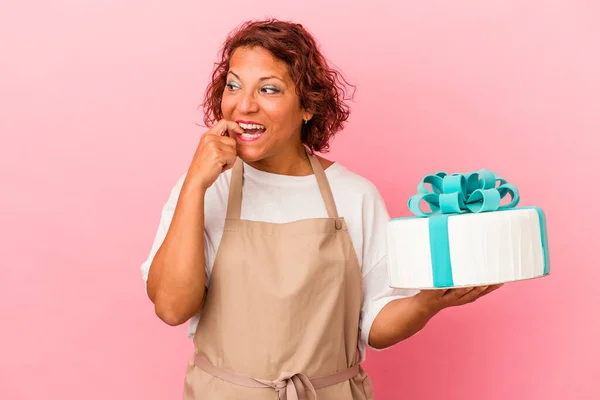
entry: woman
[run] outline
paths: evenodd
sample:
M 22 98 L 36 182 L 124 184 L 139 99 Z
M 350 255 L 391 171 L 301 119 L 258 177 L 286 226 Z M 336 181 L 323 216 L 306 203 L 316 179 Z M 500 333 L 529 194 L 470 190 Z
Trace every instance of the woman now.
M 149 257 L 142 268 L 148 294 L 160 319 L 172 326 L 189 321 L 195 349 L 188 366 L 183 399 L 312 399 L 373 399 L 370 379 L 360 365 L 366 347 L 385 349 L 419 331 L 436 313 L 447 307 L 468 303 L 498 288 L 486 287 L 444 291 L 403 291 L 389 289 L 386 259 L 386 227 L 389 217 L 383 200 L 373 184 L 338 164 L 313 153 L 327 151 L 331 137 L 342 128 L 349 114 L 338 72 L 329 67 L 313 38 L 301 25 L 274 20 L 244 23 L 227 38 L 205 97 L 205 121 L 211 128 L 202 136 L 189 169 L 177 182 L 163 211 L 159 229 Z

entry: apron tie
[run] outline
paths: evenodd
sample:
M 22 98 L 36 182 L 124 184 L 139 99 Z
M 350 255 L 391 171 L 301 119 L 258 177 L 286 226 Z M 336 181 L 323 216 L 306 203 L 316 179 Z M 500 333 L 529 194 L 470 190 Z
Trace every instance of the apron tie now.
M 230 383 L 251 388 L 272 388 L 278 393 L 278 400 L 309 400 L 308 395 L 309 391 L 314 396 L 314 400 L 317 400 L 316 388 L 318 389 L 338 384 L 353 378 L 360 372 L 360 364 L 356 364 L 349 368 L 324 377 L 316 378 L 311 380 L 306 375 L 299 373 L 284 372 L 275 381 L 264 380 L 248 377 L 239 373 L 223 369 L 214 365 L 204 357 L 197 354 L 194 357 L 194 365 L 209 374 Z
M 278 379 L 274 381 L 269 381 L 254 379 L 256 381 L 270 387 L 274 388 L 278 394 L 278 400 L 309 400 L 307 397 L 307 390 L 312 393 L 315 400 L 317 397 L 315 389 L 308 377 L 301 373 L 293 373 L 285 372 L 280 375 Z

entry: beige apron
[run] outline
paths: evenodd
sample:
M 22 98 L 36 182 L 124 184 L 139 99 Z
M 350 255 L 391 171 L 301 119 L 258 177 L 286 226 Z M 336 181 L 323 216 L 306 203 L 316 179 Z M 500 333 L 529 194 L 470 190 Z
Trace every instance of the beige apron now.
M 206 299 L 194 339 L 195 352 L 188 365 L 184 388 L 183 400 L 268 399 L 291 400 L 371 400 L 373 396 L 370 378 L 358 363 L 359 318 L 362 300 L 362 275 L 345 220 L 339 217 L 327 178 L 317 157 L 308 155 L 329 216 L 286 223 L 270 223 L 240 219 L 242 195 L 243 164 L 239 157 L 233 168 L 224 232 L 215 260 Z

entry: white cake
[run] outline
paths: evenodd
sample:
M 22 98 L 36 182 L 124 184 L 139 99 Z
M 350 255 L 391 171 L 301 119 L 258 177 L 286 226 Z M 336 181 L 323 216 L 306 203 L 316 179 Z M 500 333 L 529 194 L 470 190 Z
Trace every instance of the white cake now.
M 480 184 L 487 202 L 485 206 L 490 210 L 480 210 L 472 204 L 467 204 L 471 211 L 467 210 L 465 199 L 479 199 L 480 195 L 469 197 L 473 191 L 466 192 L 464 199 L 457 201 L 457 197 L 440 199 L 440 193 L 451 192 L 451 184 L 442 184 L 443 178 L 450 177 L 443 173 L 423 179 L 428 183 L 433 183 L 437 188 L 434 193 L 419 186 L 419 195 L 413 196 L 408 206 L 416 216 L 396 218 L 389 221 L 387 235 L 390 286 L 394 288 L 425 289 L 434 289 L 476 286 L 510 282 L 541 277 L 550 274 L 549 255 L 544 211 L 537 207 L 512 207 L 519 201 L 516 188 L 488 172 L 506 186 L 490 189 L 491 182 Z M 507 194 L 507 189 L 514 198 L 510 207 L 498 207 L 501 197 Z M 424 200 L 433 203 L 431 214 L 422 212 L 417 204 Z M 473 187 L 478 181 L 470 175 L 463 175 L 471 181 Z M 454 208 L 456 212 L 441 212 L 439 208 L 447 210 Z M 466 180 L 462 178 L 457 184 L 464 186 Z M 498 188 L 501 195 L 489 193 Z

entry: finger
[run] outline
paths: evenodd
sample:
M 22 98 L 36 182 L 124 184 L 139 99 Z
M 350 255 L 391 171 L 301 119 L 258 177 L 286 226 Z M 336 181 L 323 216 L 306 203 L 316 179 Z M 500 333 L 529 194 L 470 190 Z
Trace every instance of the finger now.
M 448 290 L 444 293 L 443 297 L 448 299 L 455 300 L 460 298 L 470 292 L 473 288 L 472 287 L 468 287 L 466 288 L 457 288 Z
M 222 119 L 214 126 L 208 131 L 211 134 L 219 136 L 228 136 L 230 132 L 243 133 L 244 131 L 236 122 Z
M 220 151 L 224 149 L 228 149 L 235 152 L 236 151 L 237 143 L 235 139 L 227 136 L 218 136 L 214 134 L 214 130 L 210 131 L 207 131 L 206 134 L 202 136 L 201 141 L 207 146 L 215 151 Z
M 463 301 L 467 303 L 475 301 L 477 299 L 487 290 L 488 286 L 477 286 L 479 287 L 474 287 L 472 291 L 471 291 L 461 298 L 461 301 Z
M 237 143 L 235 139 L 231 137 L 227 136 L 221 136 L 223 137 L 214 138 L 217 140 L 224 146 L 234 151 L 236 150 Z
M 220 151 L 223 162 L 224 161 L 228 164 L 230 164 L 235 161 L 237 157 L 237 153 L 235 147 L 232 147 L 228 145 L 222 145 L 222 146 L 219 151 Z
M 219 150 L 219 160 L 221 163 L 222 168 L 222 172 L 232 168 L 237 158 L 237 154 L 235 150 L 230 147 L 231 146 L 222 145 Z
M 471 286 L 473 287 L 469 287 L 466 293 L 465 293 L 460 297 L 468 296 L 472 295 L 476 293 L 480 293 L 484 291 L 487 287 L 488 286 Z
M 495 285 L 491 285 L 487 287 L 487 289 L 480 294 L 479 297 L 482 297 L 498 289 L 504 285 L 502 284 L 499 284 Z
M 222 167 L 222 172 L 224 172 L 232 168 L 233 168 L 234 164 L 235 164 L 236 158 L 232 158 L 234 159 L 228 159 L 224 165 Z

